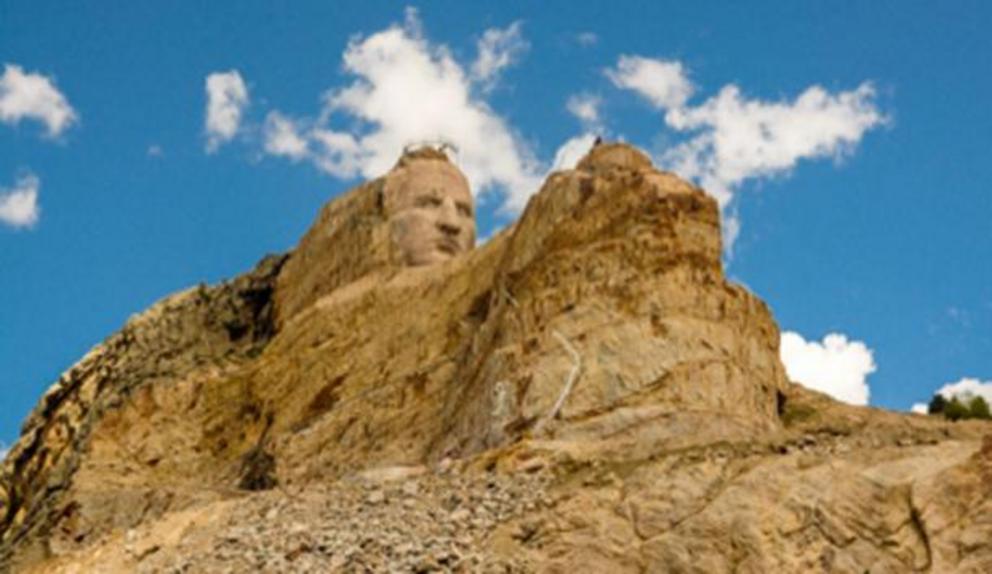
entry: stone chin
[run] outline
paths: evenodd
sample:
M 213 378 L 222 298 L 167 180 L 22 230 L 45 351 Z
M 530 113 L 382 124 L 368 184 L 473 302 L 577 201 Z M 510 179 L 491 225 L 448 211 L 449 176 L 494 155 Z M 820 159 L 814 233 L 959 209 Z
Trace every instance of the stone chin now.
M 417 260 L 410 263 L 412 265 L 427 265 L 439 263 L 452 259 L 470 250 L 471 246 L 467 246 L 443 240 L 439 240 L 432 249 L 431 249 L 422 257 Z
M 439 248 L 420 255 L 407 261 L 407 265 L 412 266 L 423 266 L 439 264 L 452 259 L 462 252 L 454 252 L 444 249 Z

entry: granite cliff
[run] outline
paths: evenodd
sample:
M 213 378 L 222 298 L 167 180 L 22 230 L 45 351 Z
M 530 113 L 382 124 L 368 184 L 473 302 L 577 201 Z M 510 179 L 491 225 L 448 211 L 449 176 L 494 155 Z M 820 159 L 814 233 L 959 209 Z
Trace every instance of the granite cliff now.
M 625 145 L 600 145 L 574 169 L 552 174 L 515 225 L 475 249 L 433 265 L 402 266 L 388 220 L 389 195 L 415 170 L 424 181 L 454 180 L 444 154 L 423 152 L 402 159 L 397 169 L 330 202 L 291 254 L 265 258 L 254 270 L 227 283 L 176 293 L 139 315 L 63 375 L 41 399 L 0 470 L 0 569 L 30 572 L 394 571 L 525 572 L 992 572 L 992 439 L 992 427 L 847 406 L 788 382 L 778 356 L 779 331 L 766 304 L 722 274 L 718 207 L 700 188 L 653 168 L 645 155 Z

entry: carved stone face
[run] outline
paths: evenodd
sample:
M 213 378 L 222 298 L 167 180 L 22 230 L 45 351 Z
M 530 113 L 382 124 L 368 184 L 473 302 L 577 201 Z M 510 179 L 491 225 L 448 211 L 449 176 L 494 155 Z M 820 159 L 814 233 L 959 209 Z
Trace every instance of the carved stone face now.
M 457 168 L 446 161 L 428 160 L 412 160 L 389 175 L 384 190 L 384 203 L 390 227 L 391 239 L 402 264 L 411 266 L 430 265 L 447 260 L 474 247 L 475 235 L 474 203 L 467 181 Z

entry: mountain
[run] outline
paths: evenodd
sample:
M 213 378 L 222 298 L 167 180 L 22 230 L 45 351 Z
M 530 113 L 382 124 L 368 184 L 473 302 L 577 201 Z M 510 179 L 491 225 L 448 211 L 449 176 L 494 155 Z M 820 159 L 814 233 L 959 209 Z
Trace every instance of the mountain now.
M 42 398 L 0 469 L 0 569 L 22 572 L 810 572 L 990 572 L 992 566 L 992 426 L 844 405 L 788 381 L 779 359 L 779 330 L 766 304 L 723 276 L 718 208 L 714 200 L 692 184 L 654 168 L 644 154 L 624 144 L 598 144 L 574 169 L 552 173 L 516 223 L 479 247 L 433 265 L 402 265 L 388 195 L 412 181 L 436 191 L 458 179 L 442 152 L 407 153 L 390 174 L 362 185 L 329 203 L 291 254 L 265 257 L 253 271 L 215 287 L 200 286 L 166 298 L 129 322 L 65 373 Z

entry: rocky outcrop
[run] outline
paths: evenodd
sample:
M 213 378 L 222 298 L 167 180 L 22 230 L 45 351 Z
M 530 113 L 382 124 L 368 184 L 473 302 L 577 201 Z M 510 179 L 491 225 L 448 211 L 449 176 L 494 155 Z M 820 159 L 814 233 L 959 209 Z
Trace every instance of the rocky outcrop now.
M 381 193 L 389 177 L 369 182 L 329 204 L 292 254 L 264 261 L 254 272 L 216 288 L 200 288 L 169 298 L 134 320 L 65 375 L 35 411 L 0 474 L 2 563 L 13 569 L 47 571 L 255 571 L 838 572 L 987 571 L 992 560 L 992 445 L 980 441 L 989 428 L 979 423 L 957 424 L 842 405 L 788 383 L 778 357 L 778 330 L 765 304 L 722 276 L 718 207 L 702 190 L 654 168 L 643 154 L 625 145 L 598 145 L 575 169 L 552 174 L 516 224 L 474 251 L 433 267 L 402 268 L 391 253 Z
M 54 537 L 53 525 L 74 523 L 81 501 L 74 499 L 78 483 L 75 479 L 92 442 L 94 429 L 107 425 L 122 408 L 139 404 L 154 389 L 184 380 L 207 379 L 226 373 L 256 356 L 274 333 L 272 295 L 283 257 L 268 257 L 253 272 L 216 287 L 201 286 L 170 296 L 129 321 L 122 330 L 88 353 L 50 388 L 22 426 L 22 434 L 0 467 L 0 532 L 2 539 L 0 559 L 7 560 L 14 549 L 25 555 L 41 557 L 48 554 L 47 541 Z M 155 456 L 141 462 L 153 465 Z M 128 454 L 119 452 L 113 455 L 125 459 Z M 172 415 L 181 418 L 181 406 Z
M 457 421 L 444 438 L 457 452 L 478 450 L 512 442 L 525 433 L 586 442 L 604 439 L 634 450 L 674 441 L 692 442 L 761 434 L 777 427 L 776 398 L 787 382 L 778 357 L 778 331 L 766 306 L 746 290 L 726 281 L 722 274 L 718 211 L 715 202 L 700 190 L 670 174 L 656 172 L 642 153 L 625 146 L 598 146 L 576 170 L 553 174 L 525 211 L 512 234 L 505 235 L 485 308 L 486 316 L 473 337 L 473 345 L 447 406 L 445 420 Z

